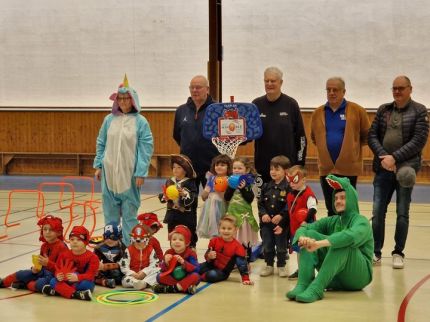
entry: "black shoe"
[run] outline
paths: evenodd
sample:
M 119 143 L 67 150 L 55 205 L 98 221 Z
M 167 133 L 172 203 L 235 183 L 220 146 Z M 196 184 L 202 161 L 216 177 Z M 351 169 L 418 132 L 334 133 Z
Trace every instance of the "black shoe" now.
M 187 292 L 187 293 L 192 295 L 196 293 L 196 285 L 192 285 L 188 287 Z
M 288 276 L 289 281 L 290 280 L 293 280 L 298 279 L 298 270 L 295 271 L 295 272 Z
M 55 289 L 54 289 L 49 285 L 44 285 L 42 289 L 42 293 L 45 295 L 49 296 L 53 296 L 57 294 L 56 293 Z
M 116 287 L 116 283 L 114 279 L 106 279 L 105 282 L 105 286 L 109 288 L 114 288 Z
M 178 291 L 176 287 L 175 286 L 159 284 L 157 284 L 152 287 L 152 288 L 155 293 L 177 293 Z
M 27 289 L 26 285 L 27 284 L 21 281 L 16 281 L 11 284 L 11 288 L 16 289 Z
M 92 300 L 92 294 L 90 290 L 86 290 L 84 291 L 76 291 L 72 294 L 72 298 L 75 299 L 90 301 Z
M 0 278 L 0 288 L 4 288 L 3 280 L 4 279 Z

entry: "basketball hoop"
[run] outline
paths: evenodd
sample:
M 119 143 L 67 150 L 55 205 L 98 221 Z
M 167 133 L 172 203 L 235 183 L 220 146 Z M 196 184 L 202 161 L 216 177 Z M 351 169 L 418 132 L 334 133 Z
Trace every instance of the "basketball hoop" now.
M 238 148 L 240 144 L 246 141 L 246 137 L 244 136 L 226 136 L 220 137 L 216 136 L 218 137 L 212 137 L 211 139 L 213 144 L 217 147 L 218 151 L 222 154 L 226 154 L 227 155 L 232 159 L 234 158 Z

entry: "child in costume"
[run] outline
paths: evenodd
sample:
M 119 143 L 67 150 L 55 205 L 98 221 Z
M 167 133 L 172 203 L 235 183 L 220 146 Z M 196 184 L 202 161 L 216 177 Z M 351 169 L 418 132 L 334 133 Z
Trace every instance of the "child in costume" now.
M 96 284 L 110 288 L 114 288 L 121 283 L 123 274 L 121 272 L 119 262 L 123 256 L 125 251 L 125 246 L 121 243 L 122 231 L 121 226 L 116 222 L 112 222 L 104 227 L 103 242 L 97 245 L 94 249 L 94 253 L 98 256 L 100 263 L 99 271 L 96 277 L 95 282 Z
M 205 187 L 201 195 L 204 202 L 197 228 L 198 235 L 199 237 L 210 238 L 218 235 L 219 222 L 222 216 L 224 216 L 227 209 L 227 205 L 224 199 L 224 193 L 227 187 L 227 183 L 228 177 L 231 173 L 232 169 L 232 162 L 229 156 L 223 154 L 215 157 L 212 161 L 210 172 L 210 176 Z
M 247 251 L 247 258 L 249 259 L 252 247 L 258 243 L 258 224 L 254 217 L 252 207 L 252 202 L 254 198 L 253 187 L 253 175 L 255 172 L 250 161 L 244 157 L 236 157 L 233 161 L 232 172 L 237 178 L 239 175 L 239 182 L 237 186 L 231 188 L 231 178 L 234 176 L 229 177 L 229 184 L 224 195 L 224 199 L 229 202 L 227 212 L 227 214 L 234 216 L 236 219 L 238 228 L 237 239 L 243 244 Z
M 242 279 L 242 284 L 247 285 L 251 285 L 253 284 L 249 277 L 248 267 L 246 259 L 246 251 L 242 244 L 235 239 L 237 233 L 236 220 L 232 215 L 227 215 L 221 218 L 219 228 L 219 236 L 211 239 L 208 246 L 208 249 L 205 254 L 206 262 L 201 264 L 200 269 L 201 279 L 207 282 L 214 283 L 226 280 L 235 266 L 237 266 Z
M 169 235 L 169 237 L 171 248 L 167 250 L 164 257 L 164 261 L 161 265 L 161 272 L 157 276 L 157 280 L 158 284 L 153 287 L 154 292 L 159 293 L 175 293 L 180 292 L 192 294 L 196 293 L 196 287 L 200 281 L 199 270 L 199 265 L 195 251 L 189 247 L 191 239 L 191 233 L 187 226 L 181 225 L 177 225 Z
M 301 166 L 297 165 L 288 169 L 286 177 L 291 189 L 286 198 L 287 201 L 290 219 L 290 241 L 293 242 L 295 233 L 302 223 L 311 223 L 316 220 L 317 204 L 317 200 L 311 188 L 306 185 L 306 170 Z M 297 262 L 299 262 L 299 258 L 300 248 L 296 245 L 291 247 L 292 251 L 297 252 Z M 287 278 L 292 279 L 298 279 L 298 269 Z
M 61 253 L 56 262 L 55 271 L 55 277 L 51 279 L 50 284 L 43 286 L 42 293 L 46 295 L 53 295 L 58 294 L 66 298 L 71 298 L 75 299 L 91 301 L 92 297 L 92 292 L 95 286 L 94 280 L 99 268 L 99 259 L 94 253 L 86 249 L 89 242 L 90 236 L 88 230 L 83 226 L 75 226 L 69 234 L 70 250 Z
M 258 207 L 260 222 L 260 232 L 262 240 L 264 258 L 267 265 L 260 271 L 260 276 L 265 277 L 274 274 L 274 260 L 276 255 L 277 261 L 278 275 L 283 278 L 288 276 L 286 268 L 286 264 L 288 248 L 288 234 L 289 236 L 288 225 L 289 221 L 286 198 L 289 187 L 286 178 L 286 172 L 290 165 L 290 161 L 287 157 L 280 155 L 271 159 L 270 164 L 270 175 L 272 180 L 263 184 L 258 202 Z
M 42 292 L 43 287 L 49 284 L 51 279 L 54 277 L 55 263 L 60 254 L 68 250 L 67 246 L 63 240 L 63 230 L 62 221 L 60 218 L 49 215 L 40 219 L 37 224 L 40 226 L 40 235 L 39 240 L 43 242 L 40 250 L 40 254 L 36 260 L 36 262 L 32 268 L 28 270 L 21 270 L 9 275 L 3 279 L 0 279 L 0 287 L 10 287 L 18 289 L 28 289 L 32 291 Z
M 374 247 L 373 233 L 368 218 L 360 214 L 359 209 L 357 192 L 351 184 L 348 178 L 340 178 L 329 174 L 326 179 L 328 184 L 334 189 L 333 196 L 333 203 L 336 216 L 325 217 L 310 224 L 304 224 L 297 230 L 292 244 L 301 247 L 299 265 L 299 273 L 297 286 L 286 294 L 288 299 L 308 303 L 314 302 L 323 298 L 325 289 L 341 291 L 357 291 L 362 289 L 372 281 L 373 270 L 372 259 Z M 319 271 L 315 277 L 315 269 Z M 345 296 L 344 292 L 341 296 Z
M 160 242 L 158 240 L 154 235 L 156 233 L 163 227 L 161 223 L 160 223 L 156 214 L 154 213 L 142 213 L 144 214 L 140 214 L 137 218 L 139 222 L 140 223 L 149 227 L 151 231 L 151 236 L 149 242 L 149 243 L 154 249 L 156 253 L 156 255 L 160 262 L 162 261 L 164 257 L 163 252 L 161 248 Z
M 157 274 L 160 270 L 158 266 L 159 262 L 154 249 L 149 243 L 152 234 L 150 229 L 147 225 L 139 224 L 133 228 L 131 235 L 132 244 L 127 249 L 120 263 L 121 270 L 125 276 L 123 277 L 122 282 L 123 287 L 132 288 L 138 290 L 142 290 L 155 284 Z
M 160 194 L 159 197 L 161 202 L 167 202 L 167 209 L 164 222 L 168 224 L 168 233 L 172 232 L 177 225 L 186 225 L 192 233 L 190 246 L 195 248 L 198 238 L 196 233 L 197 219 L 197 213 L 198 191 L 194 179 L 196 175 L 191 162 L 187 156 L 179 154 L 177 155 L 171 155 L 172 177 L 166 181 L 164 194 Z M 172 185 L 176 186 L 179 195 L 173 197 L 168 195 L 168 191 Z
M 105 117 L 97 138 L 96 153 L 93 166 L 96 170 L 95 175 L 101 182 L 104 219 L 105 224 L 115 221 L 121 224 L 123 231 L 123 242 L 127 247 L 130 242 L 130 233 L 132 229 L 138 222 L 136 218 L 141 203 L 140 194 L 140 189 L 148 172 L 150 161 L 153 151 L 153 139 L 150 127 L 145 117 L 140 114 L 141 108 L 138 97 L 137 92 L 129 86 L 126 76 L 124 82 L 110 98 L 113 102 L 112 113 Z

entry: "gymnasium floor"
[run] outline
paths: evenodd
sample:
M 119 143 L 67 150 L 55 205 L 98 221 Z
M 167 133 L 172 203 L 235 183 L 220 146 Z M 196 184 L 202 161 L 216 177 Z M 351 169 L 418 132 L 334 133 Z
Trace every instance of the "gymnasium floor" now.
M 91 302 L 68 300 L 58 297 L 47 297 L 22 290 L 0 289 L 0 321 L 74 321 L 114 321 L 129 322 L 152 321 L 276 321 L 286 320 L 295 321 L 349 321 L 409 321 L 414 322 L 429 321 L 430 311 L 430 253 L 428 245 L 430 232 L 428 186 L 419 186 L 414 190 L 406 255 L 405 270 L 392 270 L 390 252 L 393 246 L 395 210 L 391 204 L 387 216 L 386 239 L 382 266 L 374 268 L 374 281 L 361 292 L 326 292 L 324 300 L 311 304 L 302 304 L 285 300 L 284 293 L 295 286 L 295 282 L 275 276 L 260 278 L 259 273 L 264 264 L 263 259 L 252 263 L 251 279 L 256 283 L 252 286 L 241 285 L 238 273 L 234 272 L 228 281 L 217 284 L 200 283 L 197 295 L 162 294 L 154 302 L 137 305 L 112 306 L 98 303 L 95 299 Z M 16 177 L 0 176 L 0 235 L 7 233 L 8 237 L 0 240 L 0 276 L 31 266 L 31 254 L 37 254 L 40 246 L 38 239 L 39 231 L 36 222 L 36 210 L 37 198 L 32 194 L 14 194 L 11 211 L 8 223 L 20 223 L 20 226 L 5 228 L 4 221 L 8 203 L 8 194 L 11 189 L 36 189 L 38 183 L 44 181 L 59 181 L 54 177 Z M 149 178 L 143 188 L 141 212 L 155 211 L 161 220 L 164 215 L 164 206 L 155 198 L 162 181 Z M 62 217 L 67 225 L 69 214 L 67 210 L 59 210 L 59 193 L 53 189 L 45 189 L 46 212 Z M 373 190 L 372 185 L 360 185 L 358 189 L 361 197 L 360 208 L 362 214 L 371 218 L 371 197 Z M 88 186 L 76 184 L 76 198 L 83 201 L 89 198 Z M 94 235 L 100 235 L 103 227 L 103 215 L 99 206 L 96 216 L 97 220 Z M 208 240 L 202 238 L 197 245 L 199 260 L 203 259 Z M 162 229 L 157 235 L 164 249 L 168 247 L 166 229 Z M 320 199 L 319 209 L 320 216 L 324 214 L 324 208 L 318 183 L 311 183 Z M 74 212 L 80 216 L 73 220 L 73 225 L 82 223 L 82 209 L 77 207 Z M 298 266 L 293 255 L 287 264 L 290 273 Z M 102 287 L 95 287 L 94 297 L 110 290 Z M 91 227 L 93 218 L 89 217 L 85 226 Z M 64 199 L 70 197 L 66 192 Z

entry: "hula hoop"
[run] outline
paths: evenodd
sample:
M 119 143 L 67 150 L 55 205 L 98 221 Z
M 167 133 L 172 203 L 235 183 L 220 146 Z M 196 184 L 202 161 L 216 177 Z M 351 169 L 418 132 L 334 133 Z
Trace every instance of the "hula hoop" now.
M 107 292 L 101 294 L 96 297 L 96 301 L 101 304 L 116 306 L 125 305 L 134 305 L 150 303 L 156 301 L 159 296 L 151 292 L 140 291 L 134 290 L 116 290 Z M 137 298 L 128 300 L 126 299 L 115 299 L 114 297 L 120 295 L 130 295 L 137 296 Z

